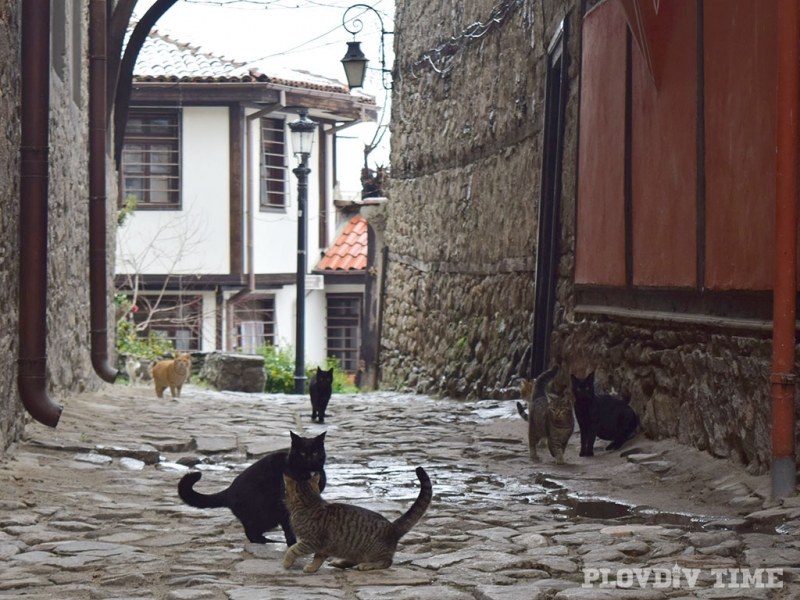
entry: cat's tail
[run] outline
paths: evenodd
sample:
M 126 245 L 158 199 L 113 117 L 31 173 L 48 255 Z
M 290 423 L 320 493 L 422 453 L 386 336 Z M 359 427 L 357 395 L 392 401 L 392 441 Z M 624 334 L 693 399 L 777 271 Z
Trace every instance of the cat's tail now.
M 432 487 L 430 479 L 425 470 L 421 466 L 416 468 L 416 474 L 420 483 L 420 491 L 418 497 L 408 510 L 404 514 L 394 521 L 394 524 L 398 539 L 407 533 L 420 519 L 426 511 L 432 499 Z
M 213 494 L 203 494 L 194 490 L 193 486 L 202 476 L 201 472 L 197 471 L 185 474 L 181 479 L 178 485 L 178 493 L 181 499 L 188 505 L 198 508 L 219 508 L 228 506 L 226 494 L 227 490 Z
M 535 380 L 535 389 L 532 397 L 535 398 L 543 396 L 546 396 L 547 387 L 557 374 L 559 369 L 558 365 L 555 365 L 539 375 Z

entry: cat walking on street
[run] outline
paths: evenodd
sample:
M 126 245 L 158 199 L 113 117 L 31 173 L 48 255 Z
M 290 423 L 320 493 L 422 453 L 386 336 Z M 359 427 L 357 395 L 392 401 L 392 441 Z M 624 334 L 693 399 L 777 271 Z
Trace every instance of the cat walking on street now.
M 564 451 L 574 429 L 574 418 L 571 405 L 568 400 L 561 399 L 548 391 L 548 387 L 558 371 L 558 367 L 554 366 L 533 380 L 521 380 L 521 394 L 527 405 L 517 402 L 517 408 L 521 417 L 528 422 L 528 441 L 530 458 L 534 461 L 539 461 L 537 448 L 541 441 L 546 440 L 550 454 L 555 458 L 557 464 L 561 464 L 564 460 Z
M 179 398 L 183 384 L 189 379 L 191 372 L 191 355 L 187 353 L 177 352 L 174 359 L 162 360 L 158 362 L 152 367 L 150 372 L 155 384 L 155 389 L 157 397 L 162 398 L 165 389 L 169 388 L 173 399 Z
M 311 421 L 318 420 L 319 423 L 324 423 L 326 409 L 331 398 L 334 369 L 324 370 L 317 366 L 317 371 L 311 378 L 309 385 L 309 391 L 312 410 Z
M 329 556 L 337 558 L 330 564 L 339 568 L 355 568 L 359 570 L 385 569 L 391 566 L 398 542 L 421 518 L 430 504 L 432 496 L 432 486 L 426 471 L 421 467 L 417 467 L 416 474 L 421 486 L 417 499 L 405 513 L 394 521 L 390 521 L 378 513 L 361 507 L 343 503 L 329 503 L 321 498 L 317 475 L 306 481 L 298 481 L 285 475 L 286 501 L 291 517 L 291 524 L 299 540 L 287 550 L 283 563 L 284 568 L 290 569 L 296 558 L 313 553 L 313 561 L 303 568 L 306 573 L 315 573 Z

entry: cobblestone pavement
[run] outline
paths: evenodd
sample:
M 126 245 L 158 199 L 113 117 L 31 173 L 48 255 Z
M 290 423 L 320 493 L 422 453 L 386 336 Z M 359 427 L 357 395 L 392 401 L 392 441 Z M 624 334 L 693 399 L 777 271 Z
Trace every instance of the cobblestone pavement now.
M 752 477 L 728 463 L 670 442 L 636 438 L 623 454 L 600 452 L 591 460 L 576 457 L 577 434 L 569 443 L 566 466 L 555 465 L 548 455 L 539 466 L 529 462 L 524 428 L 512 401 L 463 402 L 387 392 L 333 396 L 325 426 L 310 423 L 308 398 L 211 392 L 190 386 L 179 401 L 157 399 L 150 388 L 122 386 L 67 398 L 62 422 L 56 430 L 30 423 L 25 438 L 0 463 L 0 598 L 85 599 L 162 598 L 171 600 L 342 599 L 375 600 L 556 599 L 798 598 L 800 589 L 796 576 L 800 563 L 800 502 L 793 498 L 777 504 L 765 500 L 767 477 Z M 281 567 L 284 544 L 249 545 L 238 522 L 227 509 L 201 510 L 183 505 L 175 486 L 189 464 L 205 470 L 197 489 L 207 492 L 223 489 L 245 465 L 270 450 L 288 446 L 290 429 L 310 436 L 325 429 L 328 454 L 326 498 L 361 504 L 393 518 L 411 503 L 419 491 L 413 468 L 423 464 L 433 480 L 434 500 L 420 523 L 401 542 L 392 568 L 373 572 L 340 571 L 326 564 L 315 574 L 303 574 L 301 560 L 288 572 Z

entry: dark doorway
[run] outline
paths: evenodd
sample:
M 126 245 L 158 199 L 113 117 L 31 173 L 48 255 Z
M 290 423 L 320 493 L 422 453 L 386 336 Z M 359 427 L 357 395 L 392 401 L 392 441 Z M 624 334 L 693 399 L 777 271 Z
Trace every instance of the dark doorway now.
M 535 293 L 534 324 L 531 376 L 535 377 L 545 370 L 548 364 L 554 311 L 560 236 L 560 200 L 562 184 L 562 167 L 565 100 L 567 87 L 567 68 L 565 52 L 566 24 L 564 23 L 549 47 L 546 86 L 544 135 L 539 211 Z

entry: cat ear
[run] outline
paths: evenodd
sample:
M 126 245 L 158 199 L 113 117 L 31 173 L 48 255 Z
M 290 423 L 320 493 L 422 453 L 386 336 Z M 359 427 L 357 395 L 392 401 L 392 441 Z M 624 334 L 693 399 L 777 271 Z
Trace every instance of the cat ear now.
M 292 441 L 295 441 L 300 439 L 300 436 L 299 436 L 292 431 L 290 429 L 290 434 Z
M 323 442 L 325 438 L 326 432 L 325 430 L 324 432 L 323 432 L 315 438 L 316 441 Z

